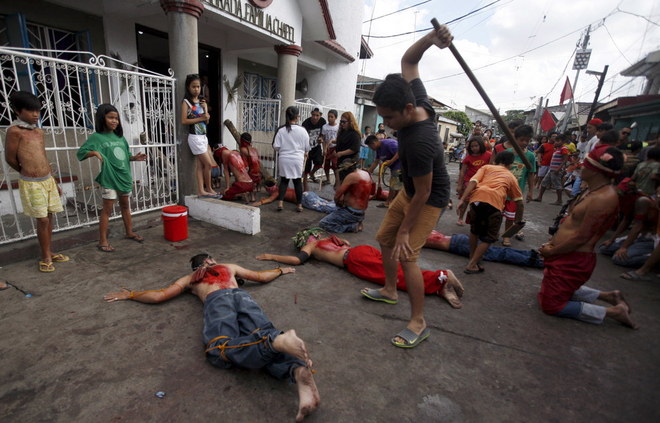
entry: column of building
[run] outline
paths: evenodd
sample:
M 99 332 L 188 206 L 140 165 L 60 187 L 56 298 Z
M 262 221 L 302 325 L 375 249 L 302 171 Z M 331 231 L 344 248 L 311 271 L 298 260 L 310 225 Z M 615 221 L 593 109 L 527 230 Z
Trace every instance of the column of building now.
M 176 97 L 175 101 L 177 138 L 179 201 L 182 205 L 186 196 L 196 192 L 196 180 L 193 176 L 195 161 L 187 142 L 187 129 L 181 124 L 180 109 L 183 96 L 185 92 L 185 81 L 187 74 L 198 74 L 198 20 L 204 10 L 203 4 L 198 0 L 160 0 L 161 6 L 167 15 L 168 23 L 170 65 L 176 79 Z
M 278 55 L 278 89 L 281 96 L 281 103 L 280 124 L 285 124 L 285 111 L 287 107 L 294 105 L 295 99 L 295 92 L 297 69 L 297 59 L 302 52 L 302 47 L 295 45 L 276 45 L 274 48 Z

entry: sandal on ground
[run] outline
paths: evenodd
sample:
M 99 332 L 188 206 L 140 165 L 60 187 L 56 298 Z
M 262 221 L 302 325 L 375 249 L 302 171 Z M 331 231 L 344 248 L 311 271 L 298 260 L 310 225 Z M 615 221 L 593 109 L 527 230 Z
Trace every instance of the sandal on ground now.
M 620 275 L 621 278 L 628 280 L 644 281 L 648 281 L 652 279 L 647 275 L 640 275 L 634 270 L 630 270 L 632 271 L 625 272 Z
M 426 328 L 418 335 L 411 330 L 406 328 L 393 337 L 391 341 L 394 346 L 402 348 L 414 348 L 430 336 L 430 329 Z M 396 341 L 396 337 L 403 339 L 405 342 Z
M 283 210 L 283 205 L 279 205 L 279 203 L 276 210 L 278 211 L 278 212 Z
M 389 208 L 389 205 L 386 205 L 385 203 L 381 203 L 376 206 L 378 208 Z
M 109 253 L 115 252 L 115 249 L 111 246 L 109 244 L 107 245 L 97 245 L 97 249 L 102 252 Z
M 506 247 L 510 247 L 512 245 L 510 239 L 508 238 L 503 238 L 502 243 L 502 245 Z
M 457 226 L 464 226 L 465 224 L 463 220 L 462 219 L 458 219 L 456 223 Z
M 300 213 L 301 212 L 303 211 L 303 207 L 302 205 L 298 205 L 296 209 L 296 211 Z
M 144 238 L 137 234 L 132 235 L 134 236 L 126 236 L 125 239 L 131 240 L 139 243 L 143 243 L 144 242 Z
M 394 305 L 398 303 L 398 299 L 392 299 L 381 294 L 379 289 L 365 288 L 360 291 L 363 296 L 371 300 L 376 301 L 385 302 L 385 303 Z
M 53 254 L 51 257 L 52 262 L 67 262 L 71 259 L 67 256 L 62 254 Z
M 55 270 L 55 268 L 52 262 L 46 262 L 40 261 L 39 264 L 39 271 L 46 273 L 54 272 Z

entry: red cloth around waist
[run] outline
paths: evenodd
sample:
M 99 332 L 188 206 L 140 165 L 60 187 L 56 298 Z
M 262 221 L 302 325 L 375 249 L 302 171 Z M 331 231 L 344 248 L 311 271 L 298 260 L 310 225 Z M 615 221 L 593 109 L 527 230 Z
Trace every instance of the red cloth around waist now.
M 361 279 L 382 285 L 385 285 L 385 276 L 381 252 L 372 246 L 364 245 L 354 247 L 350 248 L 344 260 L 344 266 L 348 272 Z M 438 270 L 434 271 L 422 271 L 424 282 L 424 288 L 425 294 L 435 294 L 443 288 L 445 281 L 440 279 L 441 274 L 446 274 L 445 270 Z M 407 291 L 406 283 L 403 271 L 399 263 L 397 278 L 397 289 Z
M 254 182 L 234 182 L 231 186 L 225 193 L 223 197 L 227 200 L 231 200 L 235 198 L 239 194 L 246 192 L 252 192 L 254 188 Z
M 563 309 L 566 305 L 575 291 L 586 282 L 589 280 L 596 264 L 596 255 L 592 252 L 572 252 L 561 255 L 555 256 L 544 259 L 544 276 L 538 298 L 539 303 L 543 311 L 549 314 L 555 314 Z

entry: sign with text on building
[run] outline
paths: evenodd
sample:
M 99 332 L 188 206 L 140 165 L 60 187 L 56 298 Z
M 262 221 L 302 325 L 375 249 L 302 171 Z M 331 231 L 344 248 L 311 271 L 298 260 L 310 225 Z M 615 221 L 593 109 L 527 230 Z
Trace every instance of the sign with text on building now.
M 292 43 L 296 42 L 294 28 L 279 19 L 266 12 L 259 7 L 240 0 L 204 0 L 204 2 L 246 23 L 264 30 L 274 35 L 282 38 Z

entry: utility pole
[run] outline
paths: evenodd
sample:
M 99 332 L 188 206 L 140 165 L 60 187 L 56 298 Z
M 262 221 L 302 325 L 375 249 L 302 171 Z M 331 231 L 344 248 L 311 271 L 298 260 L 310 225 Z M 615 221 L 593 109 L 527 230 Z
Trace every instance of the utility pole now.
M 573 66 L 573 69 L 577 71 L 575 77 L 572 89 L 573 94 L 565 110 L 565 114 L 560 132 L 565 132 L 570 119 L 572 107 L 574 102 L 575 93 L 578 79 L 579 78 L 580 70 L 584 69 L 588 66 L 591 50 L 587 48 L 590 37 L 589 35 L 591 26 L 589 25 L 582 41 L 581 50 L 577 51 Z
M 534 134 L 538 133 L 539 126 L 542 114 L 542 107 L 543 97 L 541 97 L 540 96 L 538 105 L 535 112 L 534 121 Z
M 586 73 L 591 75 L 595 75 L 599 77 L 599 81 L 593 102 L 590 109 L 587 119 L 587 123 L 591 120 L 595 110 L 601 90 L 605 80 L 608 71 L 609 65 L 605 65 L 604 70 L 601 72 L 591 71 L 587 70 Z

